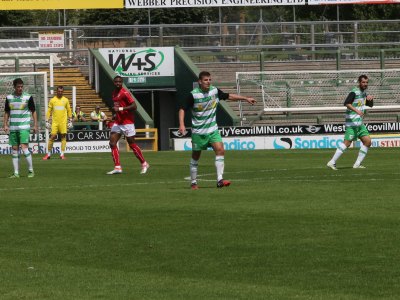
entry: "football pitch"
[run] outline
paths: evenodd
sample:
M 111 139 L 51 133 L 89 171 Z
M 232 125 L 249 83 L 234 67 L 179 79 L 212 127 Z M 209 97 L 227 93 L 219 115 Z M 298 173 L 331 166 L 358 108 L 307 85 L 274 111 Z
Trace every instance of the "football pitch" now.
M 213 152 L 203 152 L 199 167 L 199 190 L 193 192 L 188 181 L 190 152 L 173 152 L 143 153 L 151 166 L 147 175 L 140 175 L 140 164 L 132 153 L 121 153 L 124 174 L 109 176 L 104 174 L 113 168 L 111 154 L 68 154 L 66 162 L 55 157 L 43 162 L 40 155 L 34 155 L 35 178 L 27 178 L 26 161 L 21 157 L 21 179 L 8 179 L 12 172 L 11 156 L 0 155 L 0 299 L 400 299 L 400 160 L 398 148 L 376 148 L 370 150 L 364 164 L 368 169 L 351 169 L 358 152 L 350 149 L 338 162 L 338 171 L 327 169 L 326 164 L 335 150 L 227 151 L 225 155 L 225 179 L 233 181 L 230 187 L 217 189 Z

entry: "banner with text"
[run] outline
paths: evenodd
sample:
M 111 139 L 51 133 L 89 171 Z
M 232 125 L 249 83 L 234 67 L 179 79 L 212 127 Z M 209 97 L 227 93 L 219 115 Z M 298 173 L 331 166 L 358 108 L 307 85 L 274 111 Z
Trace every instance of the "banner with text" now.
M 294 137 L 290 136 L 278 136 L 274 137 L 268 136 L 238 137 L 232 137 L 222 138 L 225 150 L 254 150 L 273 149 L 277 150 L 286 149 L 317 149 L 336 148 L 343 140 L 343 135 L 320 135 L 316 136 L 298 136 Z M 191 138 L 173 139 L 173 150 L 181 151 L 182 150 L 188 151 L 192 150 Z M 208 150 L 212 150 L 211 146 Z
M 110 151 L 109 143 L 110 131 L 72 131 L 67 133 L 67 140 L 66 153 L 83 153 L 106 152 Z M 31 152 L 35 154 L 46 154 L 47 148 L 45 141 L 45 133 L 43 132 L 38 134 L 31 134 L 29 145 Z M 0 135 L 0 154 L 11 154 L 11 146 L 8 145 L 8 135 Z M 53 147 L 52 153 L 57 154 L 61 152 L 61 145 L 59 137 L 57 137 Z
M 45 10 L 54 9 L 91 9 L 114 8 L 124 8 L 123 0 L 95 0 L 97 1 L 89 0 L 70 0 L 66 1 L 54 0 L 0 0 L 0 10 L 37 10 L 41 9 Z
M 136 78 L 136 82 L 131 83 L 145 83 L 145 77 L 171 77 L 175 76 L 174 51 L 174 47 L 154 47 L 152 48 L 103 48 L 99 49 L 100 53 L 113 70 L 122 77 L 131 77 Z
M 333 5 L 352 4 L 385 4 L 400 3 L 400 0 L 308 0 L 308 4 L 311 5 Z
M 273 149 L 277 150 L 292 149 L 333 149 L 337 148 L 339 144 L 343 142 L 343 135 L 321 135 L 309 136 L 287 136 L 241 137 L 233 137 L 223 138 L 223 142 L 225 150 L 252 150 Z M 382 135 L 371 135 L 372 141 L 372 147 L 376 148 L 381 147 L 381 148 L 400 147 L 400 134 L 384 134 Z M 191 138 L 173 139 L 173 150 L 182 151 L 188 151 L 192 150 Z M 358 148 L 362 145 L 358 141 L 349 146 Z M 211 146 L 208 150 L 212 150 Z
M 325 124 L 323 125 L 272 125 L 248 127 L 233 126 L 231 127 L 220 127 L 219 130 L 222 137 L 255 136 L 293 135 L 306 135 L 329 134 L 345 133 L 345 124 Z M 371 133 L 384 133 L 382 132 L 393 133 L 400 132 L 400 122 L 393 122 L 391 123 L 366 123 L 367 130 Z M 169 135 L 171 139 L 187 138 L 191 136 L 191 131 L 188 127 L 186 134 L 182 135 L 178 130 L 178 128 L 169 128 Z
M 298 5 L 305 5 L 305 0 L 126 0 L 126 8 L 170 8 L 193 7 L 221 7 L 244 6 L 263 6 Z
M 65 47 L 64 38 L 64 33 L 65 32 L 62 31 L 58 32 L 39 32 L 39 48 L 42 49 L 61 49 Z

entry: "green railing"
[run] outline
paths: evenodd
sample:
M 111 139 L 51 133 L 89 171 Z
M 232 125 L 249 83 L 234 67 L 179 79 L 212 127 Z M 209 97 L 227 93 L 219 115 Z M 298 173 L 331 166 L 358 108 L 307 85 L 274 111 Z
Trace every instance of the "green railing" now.
M 283 49 L 278 50 L 274 49 L 270 50 L 265 49 L 257 51 L 252 50 L 244 51 L 200 51 L 186 52 L 195 64 L 231 64 L 254 64 L 258 65 L 257 71 L 267 71 L 266 64 L 276 62 L 299 62 L 303 61 L 312 62 L 335 62 L 336 70 L 340 70 L 343 64 L 347 62 L 353 63 L 357 61 L 375 61 L 374 68 L 378 68 L 382 69 L 386 68 L 388 60 L 394 63 L 400 59 L 400 48 L 384 49 L 349 49 L 327 50 L 287 50 Z

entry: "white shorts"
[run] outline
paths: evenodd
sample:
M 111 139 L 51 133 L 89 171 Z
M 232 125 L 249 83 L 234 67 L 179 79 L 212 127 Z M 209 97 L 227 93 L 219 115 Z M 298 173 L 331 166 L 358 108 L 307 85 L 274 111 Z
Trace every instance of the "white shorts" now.
M 115 132 L 120 134 L 124 134 L 127 137 L 135 136 L 136 135 L 135 126 L 134 124 L 128 124 L 122 125 L 114 124 L 111 129 L 111 132 Z

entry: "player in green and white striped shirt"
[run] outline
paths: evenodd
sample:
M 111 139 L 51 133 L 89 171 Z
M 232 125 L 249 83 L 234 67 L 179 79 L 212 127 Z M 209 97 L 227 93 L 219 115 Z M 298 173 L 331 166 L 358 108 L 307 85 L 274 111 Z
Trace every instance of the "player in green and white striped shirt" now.
M 353 166 L 353 168 L 366 168 L 361 164 L 365 157 L 371 144 L 371 139 L 368 131 L 366 127 L 363 123 L 363 119 L 366 106 L 373 107 L 373 98 L 371 95 L 367 95 L 366 91 L 368 87 L 368 78 L 365 74 L 358 77 L 358 87 L 353 88 L 345 100 L 344 104 L 347 108 L 346 113 L 346 121 L 345 125 L 346 129 L 345 133 L 344 142 L 339 145 L 332 159 L 326 165 L 333 170 L 337 170 L 336 165 L 337 160 L 347 149 L 351 145 L 352 141 L 356 141 L 358 137 L 362 143 L 357 160 Z
M 19 178 L 19 155 L 18 153 L 20 145 L 28 164 L 28 177 L 34 177 L 34 172 L 32 162 L 32 156 L 29 147 L 30 125 L 32 113 L 34 124 L 34 131 L 38 133 L 37 116 L 34 101 L 30 94 L 23 92 L 23 83 L 22 79 L 18 78 L 13 81 L 14 93 L 6 97 L 4 119 L 4 129 L 6 133 L 9 133 L 9 143 L 12 147 L 12 159 L 14 170 L 14 174 L 9 177 L 12 178 Z
M 218 104 L 220 100 L 245 100 L 251 104 L 257 103 L 255 98 L 225 93 L 219 89 L 211 85 L 211 76 L 209 72 L 204 71 L 199 74 L 198 82 L 199 87 L 194 89 L 187 98 L 185 105 L 182 105 L 179 110 L 179 130 L 182 134 L 186 134 L 186 129 L 184 119 L 186 110 L 191 109 L 192 117 L 192 158 L 190 162 L 191 183 L 191 187 L 194 191 L 198 189 L 197 179 L 198 165 L 198 160 L 200 159 L 201 151 L 206 149 L 211 146 L 216 154 L 215 164 L 217 172 L 217 187 L 222 188 L 230 185 L 229 181 L 223 179 L 224 163 L 224 146 L 218 128 L 216 121 L 216 112 Z

